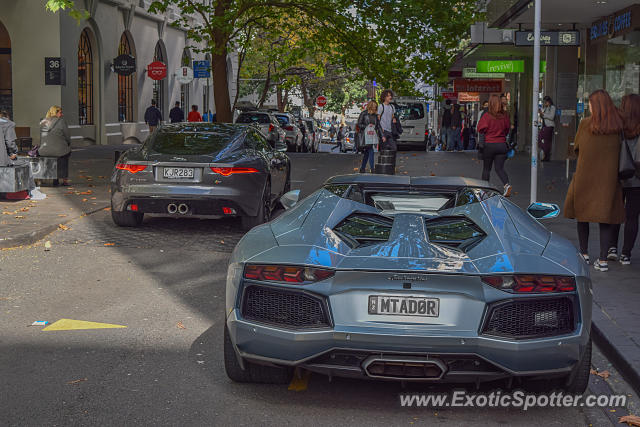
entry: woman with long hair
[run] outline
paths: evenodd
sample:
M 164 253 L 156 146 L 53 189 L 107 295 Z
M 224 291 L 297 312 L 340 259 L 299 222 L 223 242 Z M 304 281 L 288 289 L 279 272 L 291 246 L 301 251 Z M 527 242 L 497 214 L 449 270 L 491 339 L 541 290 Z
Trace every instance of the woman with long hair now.
M 608 271 L 607 254 L 614 230 L 613 224 L 622 224 L 625 216 L 621 185 L 618 179 L 619 156 L 621 143 L 620 134 L 623 128 L 623 121 L 608 93 L 603 90 L 598 90 L 589 95 L 589 109 L 591 115 L 581 120 L 575 139 L 574 148 L 577 154 L 577 167 L 569 187 L 564 206 L 564 214 L 566 218 L 576 219 L 580 251 L 587 262 L 589 261 L 588 249 L 589 223 L 598 223 L 600 231 L 600 245 L 599 258 L 593 263 L 595 270 Z
M 506 160 L 509 149 L 506 141 L 506 137 L 510 130 L 510 122 L 509 117 L 504 109 L 500 99 L 497 95 L 491 95 L 489 101 L 488 112 L 482 115 L 477 127 L 478 132 L 484 135 L 483 165 L 482 180 L 489 181 L 493 163 L 495 162 L 496 172 L 504 186 L 504 196 L 509 197 L 512 190 L 508 176 L 504 170 L 504 164 Z
M 630 265 L 631 252 L 636 240 L 638 233 L 640 210 L 640 179 L 635 176 L 622 182 L 623 190 L 623 196 L 625 207 L 624 240 L 619 260 L 622 265 Z M 640 134 L 640 95 L 636 94 L 631 94 L 623 96 L 620 107 L 620 112 L 623 120 L 625 144 L 627 144 L 633 157 L 634 162 L 640 162 L 640 158 L 637 157 Z M 613 238 L 611 245 L 608 251 L 607 259 L 614 261 L 618 260 L 618 255 L 617 250 L 620 225 L 614 225 Z
M 363 157 L 360 172 L 364 174 L 367 162 L 369 162 L 371 174 L 373 173 L 374 165 L 374 147 L 382 141 L 383 133 L 377 113 L 378 109 L 378 104 L 372 100 L 368 102 L 365 110 L 360 116 L 357 125 L 360 134 L 359 138 L 362 142 L 363 150 Z
M 61 107 L 55 105 L 50 107 L 44 119 L 40 122 L 41 138 L 38 154 L 42 157 L 58 157 L 59 169 L 66 171 L 65 176 L 59 177 L 63 179 L 63 185 L 69 185 L 68 180 L 68 170 L 69 158 L 71 154 L 71 141 L 69 129 L 63 117 L 63 112 Z

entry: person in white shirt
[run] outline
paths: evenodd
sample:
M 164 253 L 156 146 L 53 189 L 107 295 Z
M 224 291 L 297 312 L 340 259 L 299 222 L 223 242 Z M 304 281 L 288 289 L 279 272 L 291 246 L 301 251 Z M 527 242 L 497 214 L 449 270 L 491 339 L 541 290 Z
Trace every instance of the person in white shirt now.
M 538 143 L 540 150 L 540 161 L 549 161 L 551 158 L 552 141 L 555 129 L 555 122 L 556 108 L 554 105 L 550 96 L 545 96 L 543 99 L 543 108 L 538 111 L 542 122 L 542 127 L 538 135 Z
M 382 149 L 387 150 L 396 151 L 397 147 L 393 135 L 392 123 L 396 120 L 395 115 L 395 109 L 391 102 L 393 98 L 393 94 L 391 90 L 384 90 L 381 95 L 380 99 L 381 103 L 378 107 L 377 113 L 383 133 L 382 142 Z

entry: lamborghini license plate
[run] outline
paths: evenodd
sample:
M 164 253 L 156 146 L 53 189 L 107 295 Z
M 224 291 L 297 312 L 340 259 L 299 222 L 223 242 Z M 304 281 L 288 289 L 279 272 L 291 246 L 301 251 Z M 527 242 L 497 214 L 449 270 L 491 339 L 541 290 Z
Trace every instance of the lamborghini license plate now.
M 439 298 L 431 298 L 407 296 L 402 296 L 370 295 L 368 302 L 368 313 L 372 315 L 395 315 L 410 316 L 439 317 Z

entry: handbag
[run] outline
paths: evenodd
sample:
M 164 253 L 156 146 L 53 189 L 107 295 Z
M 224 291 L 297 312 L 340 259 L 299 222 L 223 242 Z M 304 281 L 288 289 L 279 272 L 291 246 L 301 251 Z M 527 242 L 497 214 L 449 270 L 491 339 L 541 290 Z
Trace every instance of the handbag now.
M 619 159 L 618 178 L 623 181 L 632 178 L 636 173 L 636 167 L 634 163 L 633 157 L 628 144 L 622 135 L 621 138 L 621 146 L 620 150 Z

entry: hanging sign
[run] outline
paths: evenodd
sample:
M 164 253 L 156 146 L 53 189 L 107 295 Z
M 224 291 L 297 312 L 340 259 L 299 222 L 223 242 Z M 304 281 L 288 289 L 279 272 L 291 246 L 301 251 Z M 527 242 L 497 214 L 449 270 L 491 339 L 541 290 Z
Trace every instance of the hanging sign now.
M 540 46 L 580 46 L 580 31 L 542 31 L 540 34 Z M 515 44 L 517 46 L 534 46 L 534 31 L 516 31 Z
M 116 57 L 113 61 L 113 71 L 119 75 L 126 76 L 130 75 L 136 72 L 136 58 L 128 54 L 123 54 Z
M 462 75 L 463 78 L 498 79 L 502 79 L 506 77 L 505 73 L 483 73 L 477 72 L 475 67 L 469 67 L 467 68 L 463 68 Z
M 443 91 L 442 93 L 441 91 L 441 95 L 446 101 L 447 99 L 452 100 L 457 100 L 458 96 L 458 94 L 457 92 L 449 91 Z
M 498 93 L 503 91 L 503 80 L 487 80 L 465 79 L 454 79 L 454 92 L 467 92 L 490 93 Z
M 56 57 L 45 57 L 45 85 L 66 85 L 66 69 L 65 65 L 64 58 Z
M 475 92 L 459 92 L 458 97 L 458 101 L 461 102 L 478 102 L 480 101 L 480 97 L 479 93 Z
M 484 73 L 525 73 L 525 60 L 489 60 L 487 61 L 476 61 L 476 71 Z M 546 72 L 546 60 L 540 60 L 540 72 L 542 73 Z
M 167 65 L 160 61 L 155 61 L 147 66 L 147 73 L 150 78 L 154 80 L 160 80 L 164 79 L 167 75 Z
M 200 61 L 193 61 L 193 70 L 194 78 L 210 78 L 210 62 L 207 60 L 202 60 Z
M 176 70 L 176 79 L 179 83 L 184 84 L 188 84 L 192 82 L 194 78 L 193 69 L 187 66 L 182 66 Z

